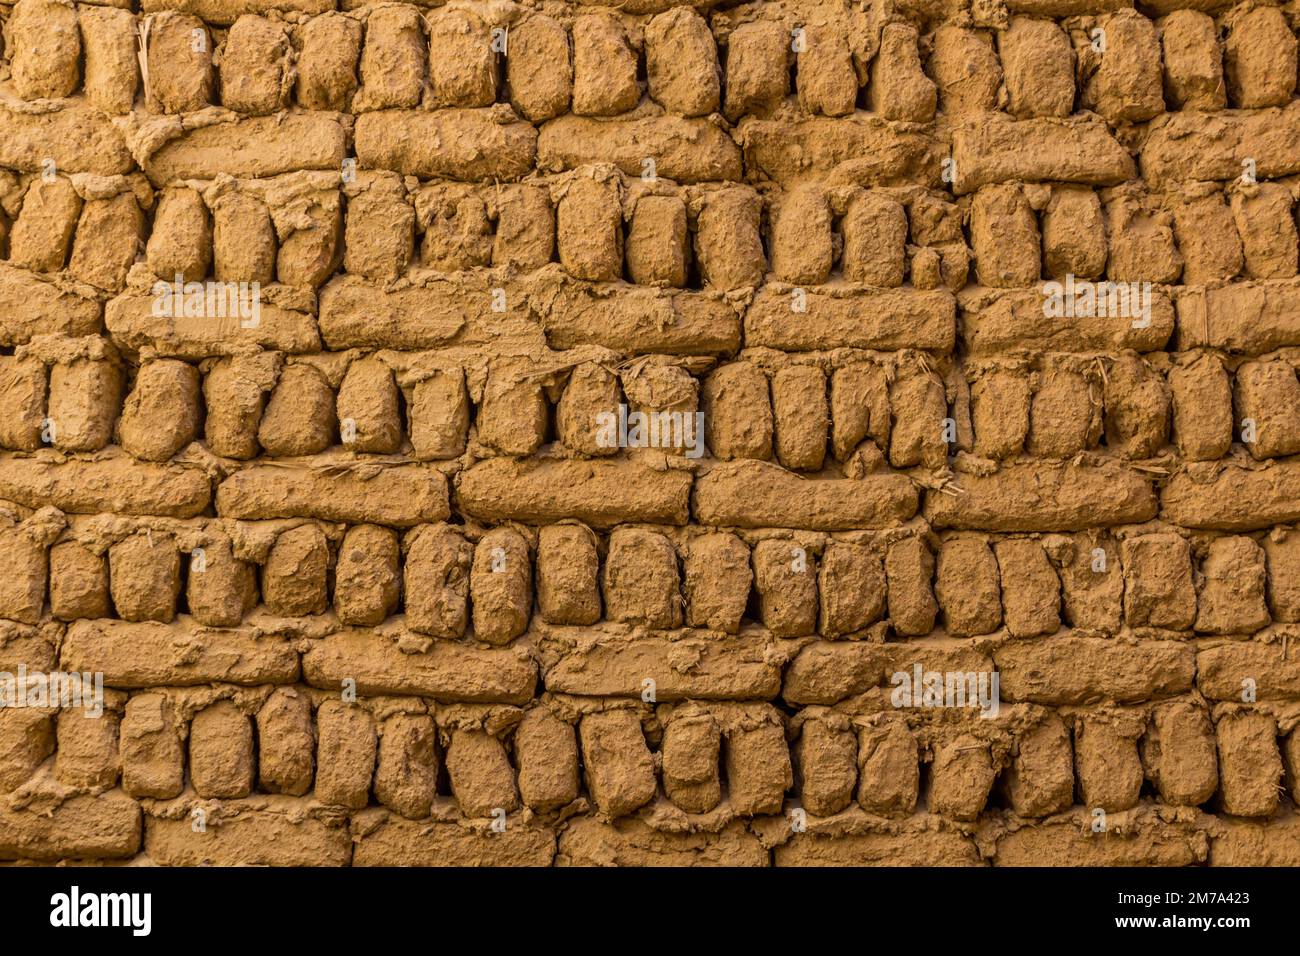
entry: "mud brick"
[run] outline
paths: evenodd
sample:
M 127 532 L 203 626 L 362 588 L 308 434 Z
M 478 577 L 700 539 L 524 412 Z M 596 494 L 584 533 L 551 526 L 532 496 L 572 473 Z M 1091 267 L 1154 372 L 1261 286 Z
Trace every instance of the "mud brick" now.
M 407 202 L 405 188 L 400 177 L 390 173 L 382 173 L 371 177 L 359 178 L 360 192 L 349 199 L 345 223 L 345 239 L 344 268 L 350 273 L 362 275 L 377 282 L 390 281 L 404 272 L 414 256 L 415 209 Z
M 1113 125 L 1148 120 L 1164 111 L 1162 87 L 1160 49 L 1155 27 L 1150 20 L 1133 10 L 1122 10 L 1098 18 L 1096 27 L 1103 31 L 1106 46 L 1099 56 L 1096 72 L 1091 76 L 1086 87 L 1084 100 Z
M 406 623 L 411 630 L 445 638 L 459 638 L 464 634 L 469 618 L 470 569 L 473 558 L 473 548 L 464 538 L 446 526 L 420 527 L 408 541 L 406 559 L 403 570 Z
M 801 803 L 808 812 L 818 816 L 830 816 L 846 808 L 852 800 L 858 780 L 857 752 L 858 748 L 857 735 L 848 719 L 840 715 L 828 714 L 804 720 L 795 749 L 797 761 Z
M 1105 227 L 1100 200 L 1093 190 L 1080 187 L 1061 186 L 1053 189 L 1051 199 L 1043 215 L 1042 238 L 1044 264 L 1049 275 L 1059 278 L 1069 275 L 1082 279 L 1097 279 L 1104 271 L 1108 254 Z
M 911 122 L 927 122 L 933 119 L 937 100 L 937 90 L 933 81 L 926 76 L 921 67 L 918 51 L 918 34 L 916 28 L 907 23 L 889 23 L 881 31 L 880 48 L 872 62 L 868 98 L 870 109 L 887 119 Z
M 900 635 L 919 636 L 928 634 L 933 630 L 938 607 L 930 585 L 936 568 L 934 558 L 925 542 L 919 538 L 911 537 L 892 543 L 886 552 L 885 569 L 888 588 L 888 607 L 889 617 L 895 631 Z
M 908 226 L 904 206 L 887 196 L 871 191 L 856 192 L 850 201 L 841 223 L 843 235 L 843 273 L 848 280 L 880 287 L 895 287 L 902 284 L 904 276 L 904 257 Z
M 830 414 L 828 406 L 825 375 L 818 366 L 789 366 L 777 372 L 771 380 L 772 403 L 774 410 L 777 456 L 786 469 L 819 471 L 824 462 Z
M 1180 455 L 1188 461 L 1208 461 L 1223 457 L 1229 452 L 1233 437 L 1232 392 L 1229 376 L 1219 358 L 1211 354 L 1199 354 L 1186 364 L 1174 366 L 1169 370 L 1167 379 L 1172 401 L 1172 434 Z
M 974 820 L 984 808 L 996 776 L 988 747 L 970 735 L 961 735 L 937 748 L 931 766 L 930 774 L 929 807 L 930 811 L 952 819 L 967 821 Z
M 510 102 L 520 115 L 536 124 L 555 117 L 568 110 L 573 88 L 573 68 L 568 32 L 558 22 L 547 16 L 534 14 L 511 28 L 506 63 Z
M 22 707 L 0 709 L 0 792 L 10 793 L 26 782 L 55 750 L 54 719 L 46 710 Z
M 623 266 L 623 241 L 621 205 L 616 184 L 580 176 L 572 181 L 558 205 L 557 216 L 557 235 L 560 261 L 566 271 L 577 278 L 593 281 L 613 281 L 621 278 Z
M 1042 640 L 1009 642 L 996 650 L 993 655 L 1000 675 L 1000 689 L 1004 700 L 1058 705 L 1105 701 L 1129 703 L 1186 692 L 1192 687 L 1196 661 L 1194 650 L 1181 641 L 1143 641 L 1136 644 L 1119 644 L 1107 637 L 1081 637 L 1059 634 Z
M 1204 711 L 1192 703 L 1176 702 L 1157 708 L 1145 738 L 1143 756 L 1149 778 L 1153 781 L 1163 802 L 1180 806 L 1198 806 L 1208 801 L 1218 788 L 1218 766 L 1214 729 Z
M 1224 715 L 1218 722 L 1215 730 L 1218 754 L 1220 786 L 1219 796 L 1222 812 L 1235 816 L 1264 817 L 1273 815 L 1277 811 L 1284 770 L 1278 747 L 1276 720 L 1271 714 L 1260 712 L 1239 712 Z
M 793 770 L 782 727 L 777 723 L 765 723 L 753 728 L 738 727 L 729 729 L 725 735 L 724 757 L 729 799 L 734 812 L 744 816 L 781 813 L 786 792 L 793 784 Z
M 136 693 L 128 700 L 120 726 L 120 747 L 122 767 L 122 788 L 130 797 L 168 799 L 179 795 L 184 785 L 184 753 L 172 705 L 162 693 Z
M 61 177 L 49 180 L 43 179 L 34 180 L 25 193 L 21 210 L 9 235 L 9 260 L 12 264 L 39 272 L 56 272 L 63 268 L 71 249 L 73 236 L 82 208 L 82 201 L 69 180 Z
M 1040 240 L 1036 217 L 1021 189 L 1016 186 L 988 186 L 980 190 L 975 196 L 971 206 L 971 243 L 974 251 L 978 279 L 982 285 L 994 287 L 1012 287 L 1028 285 L 1038 280 L 1040 272 Z
M 335 395 L 324 375 L 312 365 L 294 364 L 285 368 L 274 388 L 258 427 L 258 440 L 266 454 L 278 457 L 317 454 L 334 444 L 336 418 Z
M 83 707 L 60 710 L 56 724 L 57 750 L 54 771 L 59 781 L 71 787 L 99 789 L 115 786 L 122 764 L 119 747 L 120 714 L 107 709 L 94 718 Z
M 1034 727 L 1017 738 L 1015 754 L 1004 779 L 1007 796 L 1015 813 L 1021 817 L 1028 818 L 1048 816 L 1066 809 L 1073 803 L 1074 777 L 1074 764 L 1069 730 L 1059 717 L 1049 713 Z
M 1287 105 L 1295 91 L 1297 76 L 1297 39 L 1279 7 L 1258 7 L 1237 17 L 1229 29 L 1225 46 L 1226 72 L 1233 103 L 1237 108 L 1248 109 Z
M 1227 106 L 1222 64 L 1222 53 L 1214 20 L 1206 13 L 1186 9 L 1172 11 L 1159 22 L 1163 56 L 1165 97 L 1171 109 L 1216 110 Z
M 893 418 L 889 441 L 889 464 L 898 469 L 922 464 L 930 468 L 943 467 L 946 462 L 948 446 L 944 439 L 945 422 L 948 412 L 943 383 L 933 373 L 919 369 L 911 369 L 895 378 L 890 387 L 890 401 Z
M 213 40 L 201 19 L 184 13 L 164 12 L 147 18 L 146 100 L 149 111 L 155 113 L 185 113 L 201 110 L 211 105 L 214 81 L 213 72 Z
M 1238 536 L 1217 538 L 1211 544 L 1201 568 L 1202 584 L 1195 627 L 1198 632 L 1217 634 L 1250 634 L 1267 626 L 1270 620 L 1265 601 L 1266 570 L 1264 552 L 1251 538 Z
M 337 192 L 321 193 L 321 201 L 313 203 L 303 213 L 303 220 L 299 220 L 294 231 L 282 237 L 276 259 L 276 274 L 279 282 L 290 285 L 315 288 L 323 284 L 337 269 L 342 257 L 343 227 L 343 216 Z
M 997 99 L 1003 76 L 1002 67 L 994 50 L 991 32 L 945 23 L 933 33 L 929 72 L 935 79 L 943 112 L 953 116 L 990 112 L 997 108 Z
M 376 525 L 360 525 L 349 529 L 340 546 L 335 576 L 334 608 L 339 618 L 344 624 L 373 626 L 383 622 L 397 607 L 400 595 L 399 545 L 396 532 Z
M 543 706 L 535 706 L 527 712 L 515 731 L 514 748 L 518 769 L 518 787 L 523 803 L 536 812 L 545 812 L 566 806 L 578 797 L 579 789 L 579 765 L 577 740 L 573 726 L 555 716 Z
M 1031 539 L 1000 539 L 994 544 L 1002 585 L 1003 602 L 1007 629 L 1014 637 L 1030 637 L 1053 633 L 1060 627 L 1060 582 L 1040 543 Z
M 497 223 L 492 252 L 492 265 L 497 266 L 513 266 L 523 272 L 538 269 L 552 261 L 555 245 L 555 216 L 547 190 L 531 185 L 504 186 L 497 200 Z
M 158 278 L 170 282 L 179 274 L 186 282 L 202 280 L 207 275 L 212 259 L 212 230 L 210 217 L 206 205 L 198 192 L 188 187 L 178 186 L 164 190 L 159 200 L 146 249 L 147 260 L 150 268 Z
M 758 195 L 747 187 L 734 186 L 721 189 L 708 195 L 698 215 L 695 240 L 695 251 L 705 285 L 723 291 L 759 285 L 766 270 L 766 260 L 759 232 L 759 223 L 762 205 Z
M 1135 459 L 1154 457 L 1167 444 L 1170 424 L 1170 396 L 1163 377 L 1132 352 L 1117 357 L 1111 362 L 1104 388 L 1104 423 L 1107 446 L 1116 454 Z
M 807 480 L 769 463 L 751 461 L 720 464 L 698 480 L 693 497 L 696 519 L 703 524 L 755 528 L 785 527 L 824 531 L 890 527 L 911 517 L 917 510 L 917 491 L 904 475 L 881 472 L 858 479 Z
M 881 557 L 867 547 L 841 542 L 833 542 L 824 550 L 819 572 L 820 614 L 820 629 L 823 636 L 834 638 L 861 631 L 881 617 L 885 610 L 886 580 Z
M 760 369 L 749 362 L 734 362 L 720 366 L 705 379 L 702 392 L 707 444 L 714 457 L 723 460 L 746 458 L 769 460 L 772 456 L 773 415 L 767 375 Z
M 214 270 L 217 279 L 226 282 L 270 283 L 274 279 L 276 256 L 276 237 L 268 208 L 262 201 L 246 194 L 231 193 L 218 200 L 213 209 L 213 248 Z
M 313 780 L 316 743 L 312 717 L 311 699 L 297 688 L 279 687 L 269 696 L 257 712 L 256 719 L 258 746 L 258 785 L 267 792 L 301 796 L 311 790 Z
M 978 378 L 971 388 L 972 413 L 975 442 L 973 451 L 980 457 L 996 459 L 1012 458 L 1020 454 L 1029 430 L 1031 394 L 1029 380 L 1026 375 L 1008 371 L 995 370 Z
M 1297 228 L 1292 213 L 1292 198 L 1288 189 L 1280 183 L 1259 183 L 1249 189 L 1241 188 L 1231 194 L 1229 202 L 1235 224 L 1242 241 L 1246 272 L 1249 277 L 1258 279 L 1289 278 L 1297 273 Z
M 426 43 L 421 27 L 421 15 L 414 6 L 379 7 L 366 18 L 365 40 L 360 59 L 361 88 L 354 98 L 353 112 L 394 108 L 410 108 L 419 104 L 425 83 Z
M 861 729 L 859 733 L 858 765 L 859 769 L 858 803 L 867 811 L 889 816 L 911 815 L 916 804 L 919 787 L 919 758 L 916 740 L 903 720 L 888 720 L 883 723 Z
M 1266 555 L 1268 605 L 1274 617 L 1281 622 L 1293 623 L 1300 622 L 1300 534 L 1292 532 L 1281 535 L 1265 537 L 1262 543 Z
M 1244 441 L 1245 446 L 1256 460 L 1295 454 L 1300 448 L 1300 421 L 1295 412 L 1300 406 L 1300 382 L 1293 367 L 1283 360 L 1249 361 L 1237 369 L 1235 395 L 1236 424 L 1245 440 L 1249 434 L 1248 422 L 1253 425 L 1254 441 Z
M 718 111 L 720 100 L 720 73 L 715 42 L 706 22 L 695 10 L 685 7 L 673 7 L 650 20 L 645 27 L 645 55 L 649 95 L 669 112 L 687 116 L 705 116 Z
M 254 458 L 260 450 L 258 438 L 264 403 L 264 394 L 275 384 L 276 366 L 257 357 L 235 357 L 221 360 L 209 371 L 204 380 L 204 401 L 206 412 L 204 424 L 204 439 L 210 451 L 219 456 L 240 459 Z
M 78 279 L 110 292 L 118 292 L 124 288 L 128 271 L 134 262 L 144 227 L 144 218 L 133 194 L 127 192 L 108 199 L 93 199 L 83 204 L 69 263 L 69 272 Z
M 1121 547 L 1125 569 L 1126 585 L 1124 598 L 1125 616 L 1130 627 L 1150 626 L 1184 630 L 1191 628 L 1196 615 L 1196 595 L 1193 583 L 1189 546 L 1185 539 L 1174 533 L 1158 533 L 1125 539 Z
M 1088 381 L 1080 374 L 1060 367 L 1044 371 L 1035 393 L 1031 407 L 1028 449 L 1033 456 L 1067 458 L 1093 446 L 1099 437 L 1101 430 L 1096 400 Z
M 39 623 L 44 608 L 48 560 L 47 547 L 37 529 L 21 526 L 0 530 L 0 618 L 31 624 Z
M 755 585 L 758 593 L 760 616 L 765 627 L 777 637 L 797 637 L 815 633 L 817 623 L 818 603 L 815 558 L 803 548 L 788 540 L 767 539 L 758 543 L 752 553 Z
M 733 122 L 747 114 L 762 114 L 775 109 L 789 92 L 789 63 L 790 35 L 778 22 L 755 21 L 738 26 L 729 36 L 727 51 L 724 113 Z
M 1089 810 L 1101 809 L 1107 812 L 1118 812 L 1129 809 L 1137 804 L 1144 776 L 1135 739 L 1122 732 L 1104 719 L 1084 717 L 1076 724 L 1075 741 L 1075 766 L 1081 800 Z
M 167 623 L 173 619 L 181 586 L 180 567 L 180 554 L 173 539 L 165 534 L 135 534 L 110 547 L 108 553 L 112 600 L 119 617 L 127 621 L 155 621 Z
M 49 553 L 50 585 L 50 612 L 57 620 L 70 621 L 81 618 L 110 617 L 108 568 L 106 560 L 74 540 L 53 545 Z
M 120 401 L 121 373 L 110 360 L 78 359 L 68 363 L 60 363 L 51 367 L 47 415 L 52 424 L 53 446 L 63 451 L 96 451 L 110 443 Z
M 25 100 L 68 97 L 76 90 L 80 79 L 79 64 L 82 48 L 76 8 L 53 0 L 20 0 L 13 8 L 8 24 L 8 51 L 11 55 L 11 77 L 15 92 Z
M 508 643 L 527 629 L 532 603 L 532 572 L 528 544 L 518 532 L 508 528 L 497 528 L 485 535 L 475 548 L 470 581 L 472 599 L 474 634 L 477 639 L 492 644 Z
M 1184 260 L 1183 281 L 1187 284 L 1201 284 L 1235 277 L 1242 271 L 1244 264 L 1242 245 L 1229 210 L 1220 193 L 1215 192 L 1208 195 L 1176 203 L 1173 208 L 1175 238 Z
M 838 368 L 830 378 L 830 411 L 832 426 L 832 450 L 837 460 L 846 462 L 862 441 L 869 438 L 882 448 L 888 446 L 891 424 L 887 378 L 883 369 L 872 363 L 855 363 Z
M 841 32 L 828 26 L 810 25 L 804 28 L 803 39 L 804 47 L 797 57 L 797 82 L 800 105 L 805 112 L 830 116 L 844 116 L 852 113 L 855 107 L 858 89 L 857 78 L 847 41 Z
M 597 540 L 593 532 L 581 524 L 563 524 L 540 528 L 537 559 L 537 584 L 538 606 L 544 620 L 551 624 L 572 625 L 594 624 L 600 618 L 601 604 L 597 580 L 598 573 Z
M 549 408 L 541 385 L 535 381 L 501 374 L 491 374 L 476 422 L 479 440 L 482 444 L 503 454 L 525 457 L 535 453 L 545 439 L 549 417 Z
M 496 100 L 497 58 L 487 25 L 473 12 L 458 10 L 441 10 L 424 18 L 429 34 L 429 84 L 432 105 L 438 107 L 481 107 L 490 105 Z
M 287 106 L 292 85 L 290 77 L 289 38 L 283 26 L 260 16 L 246 14 L 237 19 L 227 34 L 220 65 L 221 95 L 222 105 L 235 111 L 257 115 L 271 114 Z
M 686 209 L 681 199 L 667 196 L 645 196 L 637 202 L 627 237 L 626 252 L 628 274 L 631 281 L 641 285 L 678 288 L 686 286 L 689 244 Z
M 183 362 L 164 359 L 146 363 L 140 367 L 134 384 L 124 403 L 118 425 L 119 440 L 123 449 L 137 458 L 152 461 L 166 461 L 196 439 L 200 425 L 200 376 L 196 368 Z
M 621 395 L 617 376 L 598 363 L 583 363 L 573 369 L 556 408 L 556 433 L 562 443 L 570 449 L 588 456 L 604 456 L 618 454 L 617 443 L 601 443 L 601 415 L 617 415 Z
M 344 437 L 344 445 L 358 452 L 390 454 L 399 450 L 403 435 L 398 390 L 391 370 L 376 358 L 358 360 L 349 365 L 340 387 L 336 402 L 337 414 Z
M 1014 17 L 1007 30 L 998 33 L 998 46 L 1009 102 L 1009 111 L 1018 118 L 1067 116 L 1072 112 L 1074 101 L 1074 55 L 1068 36 L 1062 28 L 1050 20 Z
M 322 803 L 360 810 L 367 804 L 378 747 L 376 726 L 372 715 L 360 707 L 335 700 L 326 700 L 317 708 L 317 744 L 315 797 Z
M 132 110 L 139 84 L 135 18 L 128 10 L 88 6 L 78 10 L 84 65 L 84 90 L 88 104 L 105 113 L 124 114 Z
M 1087 531 L 1073 536 L 1068 540 L 1060 565 L 1065 620 L 1074 628 L 1114 633 L 1120 629 L 1122 615 L 1123 573 L 1119 558 L 1120 550 L 1112 537 L 1104 531 Z
M 572 26 L 573 76 L 572 110 L 574 114 L 589 116 L 610 116 L 625 112 L 636 106 L 640 98 L 640 88 L 637 78 L 637 53 L 620 21 L 614 17 L 601 14 L 587 14 L 576 17 Z
M 328 543 L 321 528 L 314 524 L 305 524 L 281 533 L 272 547 L 262 570 L 262 593 L 264 602 L 271 613 L 284 616 L 298 616 L 323 613 L 328 607 L 326 584 L 330 559 Z
M 417 218 L 425 230 L 420 256 L 424 265 L 442 272 L 454 272 L 490 265 L 492 250 L 492 232 L 485 203 L 470 187 L 453 184 L 445 187 L 429 188 L 421 192 L 417 205 Z
M 962 536 L 945 540 L 939 552 L 934 591 L 943 616 L 946 633 L 956 636 L 971 636 L 991 633 L 1002 624 L 1002 607 L 998 565 L 993 552 L 983 538 Z
M 214 537 L 190 553 L 187 580 L 187 607 L 194 619 L 202 625 L 216 627 L 231 627 L 239 625 L 244 615 L 258 604 L 257 576 L 253 564 L 235 558 L 230 540 L 223 535 Z
M 663 744 L 663 781 L 666 794 L 679 807 L 689 813 L 705 813 L 717 806 L 721 798 L 719 771 L 721 743 L 721 732 L 714 718 L 706 713 L 685 713 L 674 716 L 665 726 Z
M 357 71 L 362 42 L 363 23 L 353 18 L 332 11 L 311 18 L 301 25 L 298 32 L 296 97 L 299 105 L 304 109 L 341 111 L 348 109 L 358 86 Z
M 248 796 L 253 788 L 255 773 L 253 721 L 230 700 L 221 700 L 196 713 L 190 725 L 189 746 L 190 779 L 198 796 L 206 798 L 231 799 Z
M 748 602 L 753 580 L 749 548 L 737 536 L 727 533 L 712 533 L 693 539 L 688 546 L 684 562 L 686 617 L 688 626 L 710 628 L 733 634 L 737 633 Z
M 2 356 L 0 360 L 0 447 L 13 450 L 31 451 L 41 447 L 47 383 L 46 367 L 39 361 L 31 359 L 19 359 L 13 356 Z
M 773 209 L 770 245 L 773 275 L 779 280 L 802 285 L 823 284 L 829 277 L 834 257 L 831 216 L 824 191 L 816 185 L 793 190 L 785 195 Z
M 1153 211 L 1136 199 L 1122 197 L 1107 204 L 1107 230 L 1110 246 L 1107 274 L 1109 280 L 1115 282 L 1147 281 L 1157 283 L 1173 282 L 1181 275 L 1184 260 L 1175 245 L 1172 214 L 1165 212 Z
M 676 552 L 670 540 L 661 534 L 634 528 L 616 528 L 610 536 L 602 581 L 607 619 L 655 628 L 673 628 L 681 626 L 683 617 Z
M 363 168 L 396 170 L 400 174 L 428 179 L 449 179 L 466 182 L 518 180 L 532 169 L 537 153 L 537 131 L 529 123 L 508 121 L 508 116 L 495 109 L 398 110 L 390 110 L 357 116 L 354 138 L 358 163 Z
M 446 755 L 446 764 L 453 792 L 463 816 L 470 818 L 490 817 L 502 810 L 510 813 L 519 807 L 519 800 L 513 770 L 508 761 L 504 745 L 499 739 L 482 730 L 458 729 L 453 731 Z
M 469 423 L 469 401 L 462 370 L 452 369 L 437 372 L 417 383 L 413 390 L 409 412 L 412 445 L 415 457 L 420 460 L 433 460 L 455 458 L 464 453 Z
M 657 788 L 653 760 L 645 742 L 639 718 L 634 711 L 620 709 L 585 715 L 578 726 L 587 788 L 599 811 L 611 817 L 623 816 L 648 803 L 655 795 Z
M 420 714 L 397 714 L 384 721 L 381 729 L 374 785 L 376 800 L 408 819 L 421 819 L 429 815 L 436 792 L 439 763 L 435 743 L 435 727 L 431 717 Z

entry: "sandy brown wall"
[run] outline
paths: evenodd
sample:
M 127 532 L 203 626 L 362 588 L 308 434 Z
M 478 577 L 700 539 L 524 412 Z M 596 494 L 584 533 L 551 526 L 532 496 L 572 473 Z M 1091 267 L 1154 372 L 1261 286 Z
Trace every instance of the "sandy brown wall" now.
M 1295 2 L 1031 0 L 709 3 L 357 3 L 307 0 L 126 0 L 105 5 L 26 0 L 0 7 L 0 672 L 103 674 L 103 715 L 38 699 L 0 710 L 0 860 L 300 864 L 1299 864 L 1300 631 L 1300 299 L 1296 210 L 1300 146 Z M 620 411 L 704 425 L 694 447 L 612 447 L 599 416 Z M 996 693 L 997 708 L 901 691 L 934 678 Z

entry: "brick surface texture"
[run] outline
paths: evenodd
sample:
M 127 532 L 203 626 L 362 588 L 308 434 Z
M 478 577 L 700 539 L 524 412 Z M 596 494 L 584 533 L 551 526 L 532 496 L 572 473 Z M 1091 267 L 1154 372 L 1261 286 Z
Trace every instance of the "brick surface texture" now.
M 1204 0 L 854 0 L 358 3 L 353 0 L 19 0 L 0 7 L 0 673 L 103 675 L 103 713 L 30 694 L 0 710 L 0 861 L 278 865 L 1300 865 L 1300 306 L 1296 202 L 1300 187 L 1296 4 Z

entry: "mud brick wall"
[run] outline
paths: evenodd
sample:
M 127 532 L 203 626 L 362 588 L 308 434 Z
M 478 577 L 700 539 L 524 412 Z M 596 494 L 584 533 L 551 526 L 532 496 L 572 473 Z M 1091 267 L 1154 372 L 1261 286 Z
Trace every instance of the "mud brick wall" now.
M 1300 298 L 1296 206 L 1300 185 L 1297 6 L 1247 0 L 898 0 L 360 3 L 349 0 L 21 0 L 0 8 L 0 671 L 103 673 L 104 715 L 49 705 L 0 709 L 0 860 L 170 864 L 1300 864 Z M 620 409 L 705 416 L 702 450 L 609 446 L 597 417 Z M 898 673 L 998 677 L 1000 708 L 895 706 Z M 1141 316 L 1047 304 L 1060 288 L 1137 291 Z M 233 313 L 185 290 L 249 290 L 258 310 Z

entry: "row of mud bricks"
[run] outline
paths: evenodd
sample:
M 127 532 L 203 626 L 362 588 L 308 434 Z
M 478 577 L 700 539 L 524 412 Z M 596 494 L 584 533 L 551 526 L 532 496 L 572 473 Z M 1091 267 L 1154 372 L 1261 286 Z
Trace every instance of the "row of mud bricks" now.
M 350 0 L 0 0 L 0 861 L 185 865 L 1300 865 L 1300 527 L 1300 116 L 1296 6 L 1259 0 L 695 0 L 367 3 Z

